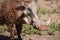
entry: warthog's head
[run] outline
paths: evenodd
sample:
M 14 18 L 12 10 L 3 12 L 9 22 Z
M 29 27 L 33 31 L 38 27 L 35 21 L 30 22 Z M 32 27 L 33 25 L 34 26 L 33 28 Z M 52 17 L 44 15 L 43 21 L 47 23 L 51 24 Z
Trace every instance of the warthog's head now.
M 23 8 L 25 17 L 23 18 L 27 24 L 29 24 L 37 28 L 40 28 L 38 27 L 42 28 L 40 27 L 41 23 L 40 20 L 37 14 L 37 8 L 35 2 L 31 0 L 22 0 L 23 7 L 22 5 Z M 19 8 L 18 7 L 18 9 L 19 9 Z M 25 9 L 24 10 L 24 8 L 25 8 Z
M 26 22 L 28 24 L 32 25 L 37 28 L 41 30 L 44 30 L 46 28 L 42 25 L 41 27 L 41 23 L 39 18 L 37 14 L 37 7 L 34 1 L 32 0 L 23 0 L 23 4 L 25 7 L 25 12 L 24 10 L 25 17 L 23 18 Z

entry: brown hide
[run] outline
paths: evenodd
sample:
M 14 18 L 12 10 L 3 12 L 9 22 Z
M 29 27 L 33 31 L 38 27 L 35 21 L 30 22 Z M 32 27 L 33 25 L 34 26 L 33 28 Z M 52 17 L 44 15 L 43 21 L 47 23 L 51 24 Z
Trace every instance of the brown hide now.
M 0 24 L 3 23 L 7 23 L 12 22 L 16 20 L 20 17 L 23 13 L 22 12 L 24 11 L 19 10 L 22 11 L 20 13 L 21 15 L 19 17 L 18 14 L 19 16 L 18 12 L 19 11 L 15 8 L 21 6 L 22 4 L 21 0 L 5 0 L 2 4 L 1 2 L 2 6 L 1 4 L 0 15 Z

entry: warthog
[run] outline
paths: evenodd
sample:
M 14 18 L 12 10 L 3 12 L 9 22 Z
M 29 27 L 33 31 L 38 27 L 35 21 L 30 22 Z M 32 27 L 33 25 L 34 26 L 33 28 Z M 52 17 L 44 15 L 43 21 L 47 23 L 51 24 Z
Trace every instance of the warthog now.
M 34 26 L 39 27 L 40 25 L 40 21 L 37 15 L 37 6 L 36 8 L 35 4 L 33 0 L 1 0 L 0 5 L 0 25 L 1 25 L 5 24 L 8 28 L 10 32 L 10 40 L 13 40 L 14 36 L 13 24 L 17 25 L 16 26 L 17 33 L 18 37 L 18 40 L 22 40 L 21 36 L 20 35 L 22 27 L 22 24 L 26 23 Z

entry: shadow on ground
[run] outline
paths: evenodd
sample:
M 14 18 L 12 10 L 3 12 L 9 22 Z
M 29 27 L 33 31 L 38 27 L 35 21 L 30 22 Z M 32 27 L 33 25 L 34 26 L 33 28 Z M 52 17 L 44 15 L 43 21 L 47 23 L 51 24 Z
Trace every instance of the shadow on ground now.
M 8 36 L 0 35 L 0 40 L 9 40 L 9 37 Z M 16 38 L 13 40 L 18 40 Z

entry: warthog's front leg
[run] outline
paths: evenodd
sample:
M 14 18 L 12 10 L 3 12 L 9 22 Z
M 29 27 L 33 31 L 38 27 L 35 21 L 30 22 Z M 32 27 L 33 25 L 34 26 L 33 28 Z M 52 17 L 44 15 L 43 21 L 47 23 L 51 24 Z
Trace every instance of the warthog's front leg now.
M 22 28 L 22 24 L 16 24 L 16 28 L 18 37 L 18 40 L 22 40 L 21 36 L 20 35 Z
M 10 33 L 10 39 L 8 40 L 14 40 L 14 35 L 13 24 L 7 24 L 8 29 Z

